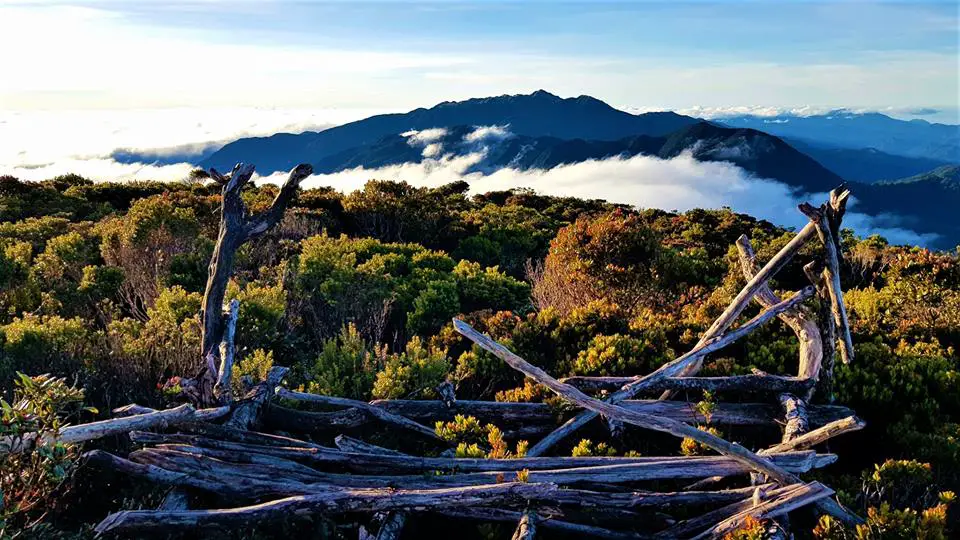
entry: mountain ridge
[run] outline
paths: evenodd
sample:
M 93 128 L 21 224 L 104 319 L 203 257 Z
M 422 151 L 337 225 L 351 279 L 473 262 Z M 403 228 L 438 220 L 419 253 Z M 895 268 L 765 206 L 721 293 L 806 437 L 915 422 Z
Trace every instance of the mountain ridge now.
M 199 163 L 204 167 L 230 168 L 238 161 L 254 162 L 264 171 L 287 170 L 298 162 L 318 162 L 325 157 L 348 149 L 373 143 L 383 136 L 428 128 L 462 125 L 510 125 L 512 132 L 518 135 L 614 140 L 633 135 L 664 135 L 682 127 L 699 122 L 699 120 L 670 112 L 663 112 L 634 115 L 615 108 L 597 99 L 586 96 L 564 99 L 541 89 L 530 94 L 510 95 L 442 102 L 430 108 L 419 108 L 408 112 L 378 115 L 318 132 L 307 132 L 300 134 L 279 134 L 268 137 L 246 138 L 229 143 Z

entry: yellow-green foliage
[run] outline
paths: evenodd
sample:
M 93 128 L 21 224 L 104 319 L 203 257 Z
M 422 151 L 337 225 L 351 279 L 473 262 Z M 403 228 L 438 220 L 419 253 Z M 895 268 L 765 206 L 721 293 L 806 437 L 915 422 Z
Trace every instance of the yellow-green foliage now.
M 888 503 L 883 503 L 878 507 L 870 507 L 867 512 L 866 523 L 850 528 L 830 516 L 822 516 L 813 532 L 814 537 L 821 540 L 947 540 L 947 514 L 948 504 L 944 503 L 919 511 L 909 508 L 901 510 L 895 509 Z
M 573 448 L 571 453 L 572 457 L 609 456 L 616 456 L 616 450 L 605 442 L 602 442 L 595 444 L 589 439 L 581 439 L 579 443 Z
M 517 442 L 515 451 L 511 452 L 508 443 L 504 440 L 502 430 L 492 424 L 481 425 L 475 417 L 457 414 L 452 422 L 437 421 L 435 425 L 435 431 L 440 438 L 451 443 L 457 444 L 456 451 L 456 458 L 477 458 L 502 459 L 524 457 L 529 446 L 527 441 L 523 440 Z
M 236 396 L 242 396 L 254 385 L 265 380 L 268 372 L 273 366 L 274 360 L 272 351 L 267 352 L 262 349 L 256 349 L 250 354 L 244 357 L 234 366 L 231 383 L 232 389 Z
M 377 373 L 387 362 L 386 346 L 370 345 L 362 338 L 354 325 L 351 324 L 342 328 L 338 336 L 325 341 L 319 355 L 311 362 L 302 362 L 298 367 L 298 376 L 306 383 L 307 391 L 320 394 L 366 400 L 372 390 Z
M 373 397 L 385 399 L 408 398 L 418 396 L 434 396 L 434 388 L 444 380 L 452 367 L 445 350 L 425 345 L 419 337 L 414 336 L 407 344 L 403 352 L 388 355 L 384 368 L 377 374 L 373 389 Z
M 680 447 L 680 454 L 687 456 L 705 455 L 714 451 L 709 447 L 700 442 L 688 437 L 682 439 Z M 697 429 L 709 433 L 713 435 L 720 436 L 719 432 L 716 428 L 701 425 L 697 425 Z
M 764 522 L 759 520 L 752 516 L 747 516 L 742 525 L 735 530 L 727 533 L 723 536 L 723 540 L 762 540 L 766 538 L 766 528 Z
M 665 350 L 666 337 L 660 332 L 644 332 L 639 338 L 620 334 L 595 336 L 590 342 L 587 348 L 579 353 L 573 365 L 573 373 L 577 375 L 610 375 L 630 372 L 640 374 L 646 373 L 671 360 L 673 356 L 672 351 Z

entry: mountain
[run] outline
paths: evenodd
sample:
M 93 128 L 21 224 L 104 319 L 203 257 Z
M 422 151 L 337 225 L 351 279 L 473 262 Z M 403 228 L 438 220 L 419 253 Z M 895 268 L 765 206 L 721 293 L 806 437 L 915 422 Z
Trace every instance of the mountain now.
M 924 120 L 903 121 L 878 113 L 853 113 L 842 109 L 827 114 L 808 116 L 784 115 L 769 117 L 746 115 L 724 118 L 718 121 L 726 126 L 754 128 L 784 138 L 797 139 L 822 148 L 873 148 L 890 154 L 931 159 L 951 163 L 960 162 L 960 126 L 931 123 Z
M 201 162 L 200 166 L 230 169 L 238 161 L 254 162 L 263 173 L 289 169 L 299 162 L 318 162 L 329 156 L 354 148 L 374 144 L 384 137 L 414 130 L 463 125 L 509 125 L 512 133 L 522 136 L 566 139 L 613 140 L 639 135 L 662 136 L 698 122 L 698 120 L 670 112 L 659 112 L 635 115 L 616 109 L 597 99 L 587 96 L 565 99 L 542 90 L 527 95 L 508 95 L 441 103 L 428 109 L 420 108 L 407 113 L 379 115 L 319 132 L 307 132 L 300 134 L 279 134 L 268 137 L 243 138 L 228 144 Z
M 952 249 L 960 245 L 960 222 L 957 218 L 957 210 L 960 206 L 960 166 L 945 166 L 926 173 L 896 180 L 879 182 L 871 185 L 860 185 L 854 191 L 854 211 L 875 215 L 879 223 L 886 226 L 908 228 L 917 232 L 938 235 L 939 239 L 929 244 L 942 249 Z
M 824 192 L 843 183 L 843 179 L 776 137 L 751 129 L 732 129 L 701 122 L 680 129 L 664 137 L 637 135 L 612 141 L 521 136 L 501 130 L 463 126 L 430 130 L 429 139 L 423 139 L 423 134 L 410 132 L 386 136 L 371 144 L 350 149 L 319 160 L 314 165 L 316 172 L 331 173 L 358 167 L 372 168 L 446 157 L 476 156 L 477 162 L 467 171 L 492 171 L 506 167 L 518 169 L 548 169 L 561 165 L 619 156 L 647 155 L 669 159 L 689 150 L 698 161 L 722 161 L 731 162 L 759 177 L 775 179 L 803 192 Z
M 798 150 L 811 157 L 833 172 L 847 180 L 866 183 L 872 183 L 884 180 L 914 176 L 950 164 L 942 160 L 894 155 L 872 148 L 853 149 L 849 148 L 830 148 L 813 145 L 801 139 L 792 139 L 788 138 L 784 140 Z

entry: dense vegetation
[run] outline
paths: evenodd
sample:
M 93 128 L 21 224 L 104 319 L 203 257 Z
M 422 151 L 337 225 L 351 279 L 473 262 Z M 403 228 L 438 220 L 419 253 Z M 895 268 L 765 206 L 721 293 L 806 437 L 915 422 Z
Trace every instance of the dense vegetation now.
M 645 374 L 688 349 L 744 283 L 731 246 L 739 235 L 748 234 L 763 261 L 790 239 L 792 233 L 730 210 L 638 211 L 605 202 L 546 197 L 522 189 L 468 196 L 465 182 L 431 189 L 373 180 L 350 195 L 323 188 L 303 191 L 278 228 L 240 249 L 228 297 L 240 299 L 237 377 L 261 378 L 272 363 L 292 366 L 289 383 L 316 392 L 362 399 L 432 396 L 437 383 L 451 379 L 460 398 L 551 401 L 549 395 L 491 356 L 473 348 L 453 331 L 448 321 L 458 314 L 556 376 Z M 95 418 L 124 403 L 164 407 L 179 376 L 191 376 L 197 370 L 200 333 L 198 313 L 218 219 L 219 190 L 203 183 L 97 183 L 69 175 L 36 184 L 0 177 L 0 388 L 3 392 L 0 435 Z M 843 278 L 857 350 L 856 362 L 836 369 L 836 401 L 854 408 L 868 423 L 867 430 L 830 442 L 841 461 L 825 473 L 847 503 L 870 518 L 868 525 L 852 532 L 825 518 L 807 528 L 817 538 L 943 538 L 947 507 L 960 484 L 960 393 L 957 389 L 960 336 L 960 259 L 957 254 L 889 245 L 880 237 L 858 238 L 847 232 Z M 77 449 L 60 445 L 0 464 L 0 538 L 85 534 L 85 525 L 120 507 L 156 506 L 158 492 L 127 480 L 87 477 L 76 461 Z M 703 374 L 742 374 L 755 367 L 771 373 L 796 373 L 798 343 L 788 328 L 774 323 L 707 360 Z M 556 450 L 565 455 L 697 453 L 704 448 L 633 429 L 612 441 L 599 424 Z M 503 440 L 499 430 L 462 420 L 462 425 L 438 426 L 444 437 L 462 441 L 461 455 L 484 453 L 462 433 L 493 442 L 494 451 L 522 453 L 525 443 Z M 774 288 L 790 292 L 807 284 L 800 266 L 813 255 L 813 246 L 782 272 Z M 751 448 L 771 439 L 753 430 L 727 427 L 722 434 Z M 251 210 L 267 206 L 276 188 L 251 186 L 244 195 Z M 686 395 L 706 407 L 719 396 Z

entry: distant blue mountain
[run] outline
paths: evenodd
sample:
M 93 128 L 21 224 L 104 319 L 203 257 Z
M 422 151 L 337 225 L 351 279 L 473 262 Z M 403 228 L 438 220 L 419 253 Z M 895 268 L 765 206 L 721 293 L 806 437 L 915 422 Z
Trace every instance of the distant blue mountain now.
M 943 160 L 895 155 L 872 148 L 859 149 L 824 147 L 811 144 L 801 139 L 786 138 L 785 141 L 798 150 L 811 157 L 836 174 L 850 181 L 869 183 L 912 176 L 933 170 L 952 163 Z
M 725 126 L 754 128 L 781 137 L 800 140 L 811 146 L 822 148 L 840 148 L 855 149 L 872 148 L 889 154 L 930 159 L 950 163 L 960 163 L 960 126 L 931 123 L 924 120 L 903 121 L 878 113 L 855 113 L 839 110 L 824 115 L 804 116 L 786 115 L 767 117 L 747 115 L 724 118 L 717 121 Z
M 465 125 L 509 125 L 512 133 L 522 136 L 566 139 L 615 140 L 637 135 L 662 136 L 700 121 L 670 112 L 659 112 L 636 115 L 616 109 L 597 99 L 587 96 L 565 99 L 542 90 L 527 95 L 510 95 L 471 99 L 459 102 L 444 102 L 428 109 L 421 108 L 402 114 L 379 115 L 319 132 L 308 132 L 300 134 L 279 134 L 268 137 L 244 138 L 228 144 L 201 162 L 202 166 L 229 169 L 238 161 L 255 163 L 263 173 L 288 169 L 301 162 L 316 163 L 329 156 L 354 148 L 376 143 L 383 137 L 413 130 Z

